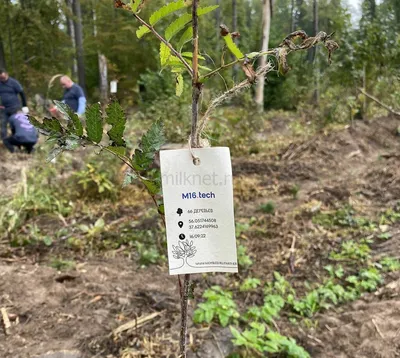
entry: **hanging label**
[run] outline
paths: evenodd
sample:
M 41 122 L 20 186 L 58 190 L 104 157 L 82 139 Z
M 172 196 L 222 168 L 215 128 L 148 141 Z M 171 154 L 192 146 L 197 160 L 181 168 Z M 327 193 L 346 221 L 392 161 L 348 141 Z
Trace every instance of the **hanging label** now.
M 210 148 L 192 149 L 193 154 L 199 159 L 198 165 L 194 164 L 191 152 L 187 149 L 160 151 L 160 157 L 168 249 L 169 271 L 170 275 L 207 272 L 238 272 L 237 262 L 233 200 L 232 168 L 229 148 L 222 147 Z

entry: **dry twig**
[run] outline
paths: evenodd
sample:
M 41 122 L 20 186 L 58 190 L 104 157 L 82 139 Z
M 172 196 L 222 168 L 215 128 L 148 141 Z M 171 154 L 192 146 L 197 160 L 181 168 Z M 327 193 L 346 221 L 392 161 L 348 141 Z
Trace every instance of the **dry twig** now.
M 138 318 L 128 322 L 120 326 L 113 331 L 113 333 L 115 336 L 120 334 L 125 331 L 129 330 L 133 328 L 137 329 L 142 327 L 158 316 L 159 316 L 164 312 L 155 312 L 147 316 L 141 317 Z
M 4 330 L 6 335 L 10 335 L 9 330 L 11 328 L 11 324 L 8 316 L 6 308 L 2 307 L 0 311 L 1 313 L 3 324 Z

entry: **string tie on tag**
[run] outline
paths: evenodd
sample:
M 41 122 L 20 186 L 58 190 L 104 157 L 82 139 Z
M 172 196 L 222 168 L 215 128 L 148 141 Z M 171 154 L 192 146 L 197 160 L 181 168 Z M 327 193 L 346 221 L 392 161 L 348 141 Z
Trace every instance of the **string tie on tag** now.
M 193 164 L 197 166 L 200 165 L 200 158 L 194 154 L 194 153 L 191 146 L 191 139 L 189 138 L 188 142 L 188 146 L 192 157 L 193 163 Z

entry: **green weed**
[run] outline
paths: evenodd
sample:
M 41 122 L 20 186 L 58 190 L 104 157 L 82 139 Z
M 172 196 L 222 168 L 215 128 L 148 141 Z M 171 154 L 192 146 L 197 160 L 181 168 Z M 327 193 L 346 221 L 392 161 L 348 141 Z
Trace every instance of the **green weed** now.
M 242 292 L 247 292 L 256 289 L 261 283 L 261 281 L 259 279 L 255 278 L 247 278 L 240 287 L 239 291 L 240 290 Z
M 247 248 L 243 245 L 239 245 L 237 248 L 238 263 L 240 268 L 247 269 L 253 264 L 253 262 L 250 257 L 247 253 Z
M 105 198 L 114 199 L 117 197 L 118 189 L 117 191 L 118 186 L 112 182 L 110 176 L 109 171 L 104 171 L 100 168 L 95 167 L 95 165 L 91 164 L 86 164 L 86 169 L 73 173 L 73 177 L 76 181 L 77 189 L 81 197 L 92 199 L 103 199 Z
M 341 246 L 341 250 L 338 252 L 332 252 L 329 257 L 334 260 L 351 260 L 364 261 L 370 258 L 370 254 L 371 250 L 368 244 L 372 242 L 367 240 L 363 240 L 363 241 L 359 243 L 352 240 L 342 242 Z
M 251 329 L 247 329 L 242 332 L 233 327 L 230 327 L 233 336 L 234 336 L 233 342 L 237 347 L 242 347 L 247 351 L 254 351 L 265 354 L 267 353 L 284 355 L 289 358 L 308 358 L 311 356 L 300 346 L 296 342 L 293 338 L 286 337 L 276 332 L 272 331 L 266 332 L 266 325 L 257 322 L 253 322 L 249 325 Z
M 205 302 L 198 304 L 198 308 L 194 312 L 193 322 L 198 323 L 211 323 L 215 318 L 221 326 L 226 327 L 230 323 L 235 323 L 240 316 L 235 302 L 233 301 L 231 292 L 225 291 L 220 286 L 214 286 L 205 291 L 202 297 L 206 299 Z
M 260 208 L 261 211 L 267 214 L 273 215 L 275 212 L 276 206 L 274 202 L 273 201 L 269 201 L 266 203 L 261 205 Z
M 60 258 L 55 258 L 50 262 L 49 266 L 50 266 L 59 271 L 63 271 L 70 270 L 74 269 L 76 265 L 74 261 L 68 260 L 64 260 Z
M 399 271 L 400 269 L 400 260 L 396 258 L 390 257 L 386 257 L 379 261 L 379 264 L 384 272 L 390 272 Z

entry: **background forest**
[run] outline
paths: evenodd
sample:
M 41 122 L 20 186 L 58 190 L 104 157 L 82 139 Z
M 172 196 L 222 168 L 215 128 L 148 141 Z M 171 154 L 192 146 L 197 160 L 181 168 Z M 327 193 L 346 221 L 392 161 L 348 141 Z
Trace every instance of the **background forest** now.
M 99 56 L 104 55 L 108 65 L 108 80 L 119 80 L 118 98 L 126 105 L 150 106 L 155 101 L 160 102 L 168 98 L 168 105 L 173 107 L 181 100 L 171 96 L 174 92 L 174 80 L 164 74 L 160 75 L 157 40 L 141 41 L 135 35 L 138 25 L 129 13 L 115 9 L 111 0 L 69 0 L 65 1 L 47 0 L 3 0 L 0 5 L 0 66 L 6 67 L 25 87 L 31 100 L 36 93 L 46 96 L 49 81 L 55 74 L 68 73 L 84 87 L 91 102 L 100 100 Z M 338 0 L 275 0 L 270 4 L 272 12 L 270 27 L 269 48 L 275 48 L 288 33 L 301 28 L 311 35 L 320 30 L 334 33 L 340 47 L 331 66 L 327 66 L 327 57 L 324 49 L 311 50 L 291 57 L 289 65 L 294 69 L 287 78 L 275 73 L 269 75 L 265 89 L 264 103 L 265 109 L 306 110 L 311 103 L 318 109 L 314 114 L 325 121 L 344 121 L 359 112 L 368 111 L 368 104 L 357 94 L 356 87 L 364 87 L 370 94 L 376 94 L 390 106 L 399 103 L 400 40 L 399 36 L 400 20 L 400 3 L 395 0 L 366 0 L 362 2 L 361 14 L 352 17 L 345 1 Z M 217 67 L 221 56 L 222 40 L 219 34 L 219 26 L 222 22 L 233 31 L 240 31 L 239 46 L 245 54 L 261 48 L 263 2 L 258 0 L 239 0 L 225 1 L 205 0 L 203 5 L 219 4 L 220 8 L 213 15 L 202 17 L 200 24 L 200 38 L 206 65 L 211 68 Z M 227 70 L 223 79 L 217 76 L 212 87 L 216 93 L 225 89 L 224 81 L 240 80 L 244 75 L 237 68 Z M 145 17 L 159 7 L 163 1 L 148 1 L 143 13 Z M 59 88 L 55 85 L 49 96 L 57 99 L 61 94 Z M 253 98 L 247 93 L 239 102 L 251 104 Z

